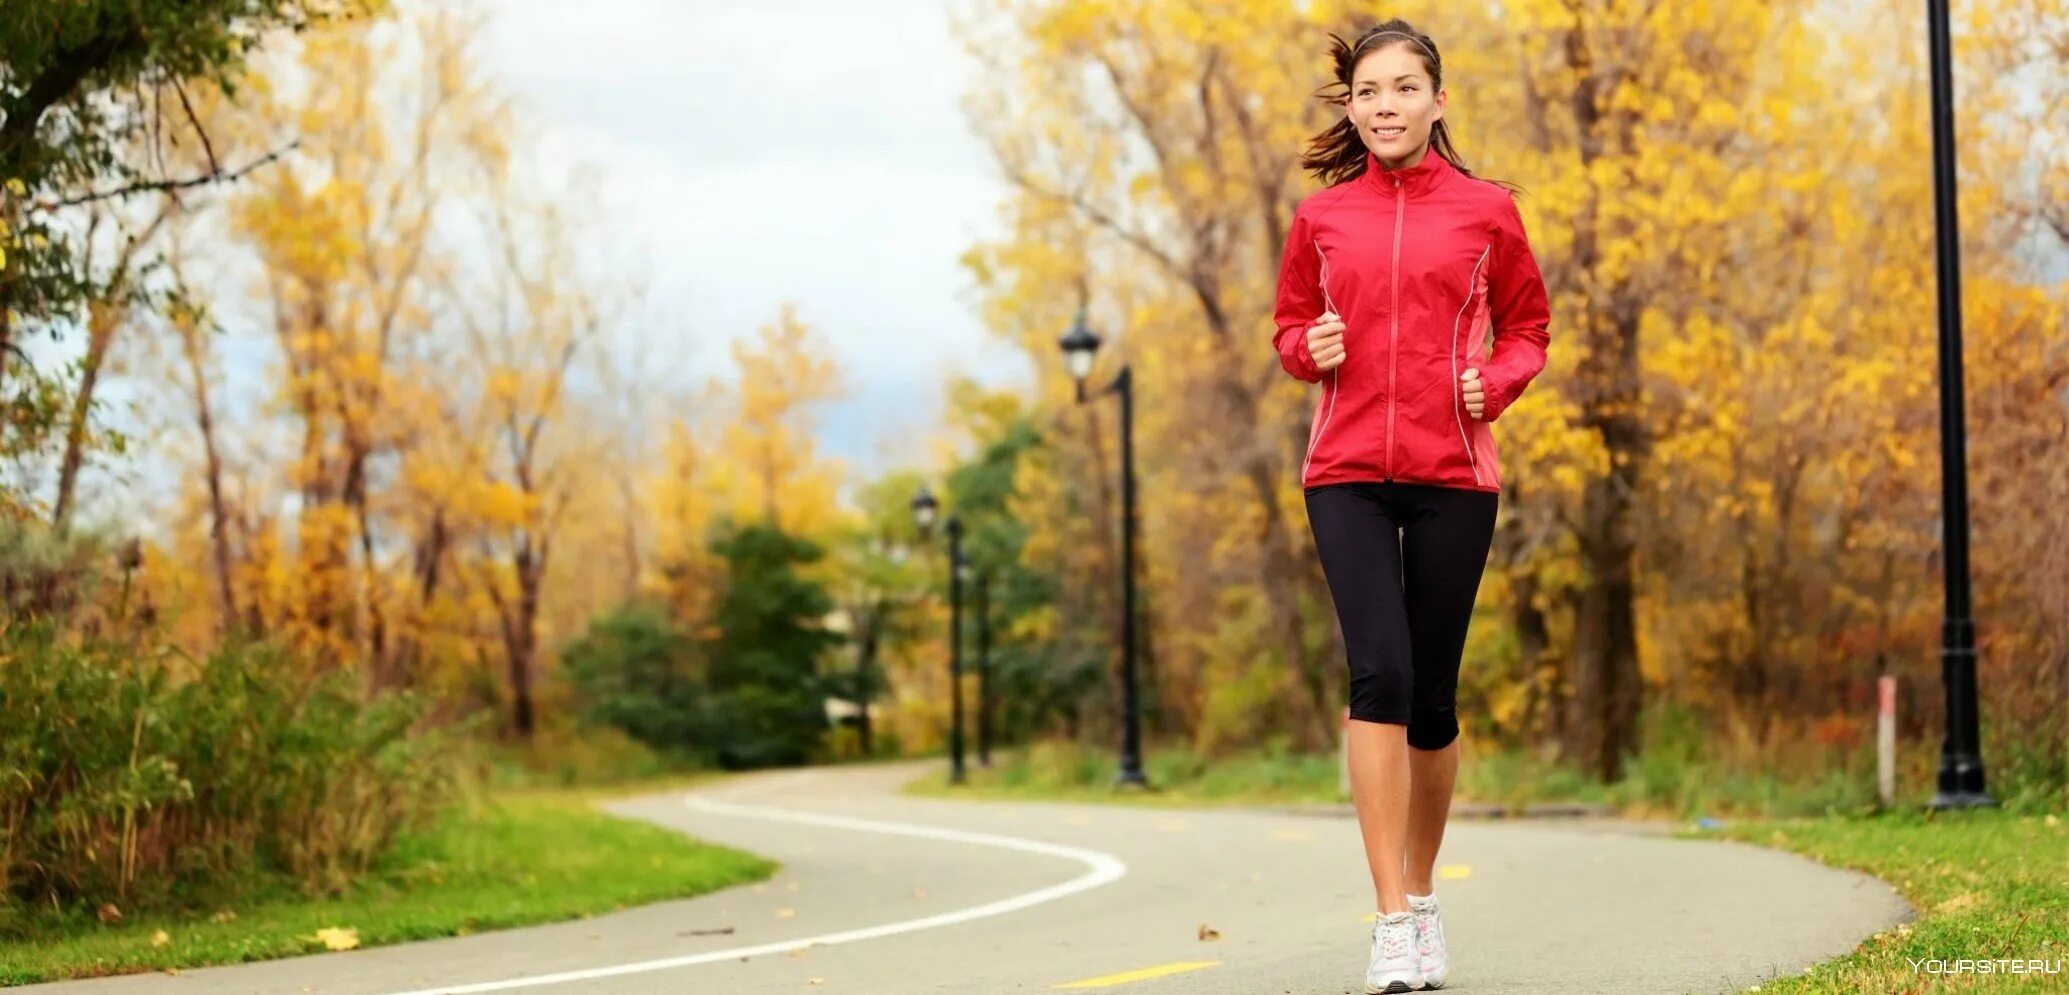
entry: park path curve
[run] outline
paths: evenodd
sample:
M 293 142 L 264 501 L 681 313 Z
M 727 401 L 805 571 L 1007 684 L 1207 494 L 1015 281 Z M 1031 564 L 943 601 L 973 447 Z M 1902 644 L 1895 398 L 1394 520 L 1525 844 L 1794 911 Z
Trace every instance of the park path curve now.
M 772 993 L 981 993 L 1105 987 L 1129 995 L 1360 993 L 1372 901 L 1354 820 L 1337 815 L 1253 809 L 1183 809 L 908 797 L 897 788 L 939 762 L 902 762 L 760 772 L 609 804 L 610 810 L 771 857 L 785 865 L 770 881 L 573 922 L 256 964 L 21 988 L 70 995 L 153 993 L 427 995 L 431 992 Z M 1477 995 L 1535 992 L 1730 993 L 1848 951 L 1861 939 L 1913 914 L 1895 891 L 1874 878 L 1743 843 L 1669 839 L 1658 826 L 1608 820 L 1454 821 L 1446 836 L 1439 885 L 1454 964 L 1447 991 Z

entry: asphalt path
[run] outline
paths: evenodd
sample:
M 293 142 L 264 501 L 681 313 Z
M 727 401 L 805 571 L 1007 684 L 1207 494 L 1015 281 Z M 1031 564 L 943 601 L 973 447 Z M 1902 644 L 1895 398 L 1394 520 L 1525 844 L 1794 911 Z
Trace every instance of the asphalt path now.
M 612 811 L 777 859 L 783 868 L 769 881 L 561 924 L 245 965 L 21 988 L 62 993 L 328 993 L 367 995 L 494 992 L 705 993 L 979 993 L 1106 988 L 1128 995 L 1361 993 L 1373 903 L 1354 820 L 1336 814 L 918 798 L 897 791 L 937 761 L 770 771 L 610 804 Z M 1802 970 L 1913 914 L 1901 897 L 1874 878 L 1742 843 L 1669 839 L 1658 826 L 1608 820 L 1452 821 L 1436 881 L 1451 951 L 1450 991 L 1479 994 L 1541 992 L 1727 993 Z

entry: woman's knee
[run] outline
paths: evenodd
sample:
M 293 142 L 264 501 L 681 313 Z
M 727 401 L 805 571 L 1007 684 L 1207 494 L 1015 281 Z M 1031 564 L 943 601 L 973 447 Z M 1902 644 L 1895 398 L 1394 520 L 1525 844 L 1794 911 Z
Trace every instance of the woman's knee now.
M 1457 739 L 1460 733 L 1454 709 L 1418 709 L 1411 719 L 1407 734 L 1407 743 L 1414 748 L 1427 751 L 1443 749 Z

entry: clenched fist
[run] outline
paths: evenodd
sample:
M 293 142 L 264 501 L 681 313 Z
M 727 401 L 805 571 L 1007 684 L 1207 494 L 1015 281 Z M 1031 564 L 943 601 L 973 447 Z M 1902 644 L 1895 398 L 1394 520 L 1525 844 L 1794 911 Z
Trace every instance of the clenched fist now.
M 1319 369 L 1325 372 L 1332 370 L 1341 365 L 1345 357 L 1343 338 L 1345 325 L 1334 312 L 1324 312 L 1307 332 L 1307 343 L 1311 356 Z
M 1477 368 L 1469 368 L 1461 375 L 1462 395 L 1467 412 L 1476 420 L 1481 420 L 1483 416 L 1485 400 L 1484 382 L 1481 378 Z

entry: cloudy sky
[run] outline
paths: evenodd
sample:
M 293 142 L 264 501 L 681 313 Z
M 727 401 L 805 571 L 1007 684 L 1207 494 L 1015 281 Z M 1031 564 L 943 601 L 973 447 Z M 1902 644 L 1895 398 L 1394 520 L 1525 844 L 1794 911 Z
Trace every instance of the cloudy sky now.
M 1030 372 L 1017 352 L 990 341 L 978 324 L 958 255 L 990 232 L 1004 189 L 981 144 L 968 132 L 958 101 L 972 70 L 948 34 L 949 0 L 864 5 L 836 0 L 770 0 L 752 5 L 708 0 L 590 0 L 574 10 L 562 0 L 495 0 L 484 58 L 534 115 L 531 124 L 557 149 L 595 163 L 603 173 L 608 224 L 646 252 L 652 276 L 646 312 L 658 317 L 654 348 L 688 352 L 697 375 L 728 373 L 727 340 L 752 333 L 787 301 L 833 345 L 851 396 L 818 414 L 822 449 L 865 474 L 922 459 L 927 426 L 939 416 L 944 373 L 964 370 L 995 386 L 1025 382 Z

